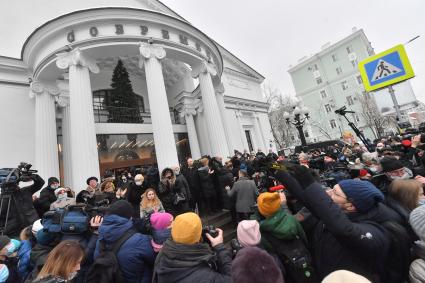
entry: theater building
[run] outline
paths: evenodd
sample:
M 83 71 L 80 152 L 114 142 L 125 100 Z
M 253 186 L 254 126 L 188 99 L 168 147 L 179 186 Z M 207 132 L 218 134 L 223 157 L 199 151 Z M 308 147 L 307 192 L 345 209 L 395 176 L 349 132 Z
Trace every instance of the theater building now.
M 124 168 L 157 165 L 161 169 L 184 162 L 185 157 L 199 158 L 205 154 L 226 157 L 233 156 L 233 150 L 275 150 L 267 114 L 268 105 L 262 97 L 260 85 L 264 77 L 194 26 L 159 1 L 127 1 L 127 7 L 116 7 L 116 1 L 74 1 L 67 12 L 37 23 L 22 46 L 20 59 L 0 53 L 0 117 L 2 132 L 0 142 L 0 167 L 14 167 L 21 161 L 33 163 L 43 177 L 60 176 L 63 184 L 78 191 L 85 187 L 85 181 L 88 176 L 102 176 L 105 170 L 118 170 Z M 119 61 L 128 73 L 132 90 L 131 105 L 123 106 L 112 86 L 112 78 Z M 36 22 L 36 12 L 30 22 Z M 13 28 L 14 23 L 3 23 Z

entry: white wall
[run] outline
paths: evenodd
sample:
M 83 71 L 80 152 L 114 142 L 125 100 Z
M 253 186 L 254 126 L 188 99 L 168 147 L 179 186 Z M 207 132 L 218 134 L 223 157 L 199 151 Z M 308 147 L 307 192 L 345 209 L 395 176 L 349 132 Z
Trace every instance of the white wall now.
M 22 161 L 34 164 L 35 158 L 35 145 L 34 141 L 35 137 L 35 126 L 34 121 L 35 113 L 35 100 L 29 98 L 29 87 L 3 84 L 0 84 L 0 119 L 1 123 L 0 146 L 0 168 L 7 167 L 16 167 Z

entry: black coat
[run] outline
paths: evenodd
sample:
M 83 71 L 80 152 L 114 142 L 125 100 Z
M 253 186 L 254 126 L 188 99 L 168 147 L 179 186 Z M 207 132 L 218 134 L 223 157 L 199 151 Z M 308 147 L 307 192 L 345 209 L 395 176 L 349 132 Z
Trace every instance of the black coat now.
M 146 182 L 144 182 L 139 186 L 134 183 L 136 182 L 130 182 L 127 189 L 127 201 L 132 205 L 133 209 L 133 218 L 140 218 L 140 209 L 141 197 L 144 192 L 145 192 L 146 188 L 146 185 L 145 187 Z
M 29 186 L 22 188 L 16 187 L 11 194 L 14 201 L 10 205 L 9 216 L 7 220 L 7 226 L 4 231 L 5 235 L 13 236 L 18 234 L 25 227 L 30 225 L 39 218 L 38 214 L 33 205 L 32 195 L 36 192 L 41 189 L 44 184 L 44 180 L 40 176 L 36 175 L 32 175 L 31 177 L 34 182 L 31 186 Z M 5 200 L 2 208 L 0 222 L 0 226 L 4 226 L 6 216 L 7 212 L 7 206 Z
M 185 193 L 185 190 L 181 182 L 177 182 L 175 179 L 174 182 L 169 182 L 165 179 L 162 179 L 158 186 L 158 196 L 161 201 L 165 211 L 170 213 L 174 216 L 188 211 L 189 209 L 188 201 L 181 203 L 178 205 L 174 205 L 174 201 L 175 199 L 176 193 Z
M 40 193 L 40 197 L 39 198 L 36 202 L 37 202 L 37 210 L 41 218 L 45 212 L 49 211 L 51 203 L 56 202 L 57 198 L 54 192 L 56 190 L 47 185 Z
M 182 167 L 182 173 L 188 183 L 191 196 L 191 198 L 195 200 L 196 203 L 199 200 L 200 196 L 200 192 L 198 171 L 195 167 L 190 168 L 186 167 Z
M 201 187 L 202 197 L 207 199 L 210 198 L 214 197 L 216 195 L 216 191 L 214 185 L 213 179 L 211 175 L 210 173 L 209 175 L 209 167 L 205 166 L 198 169 L 198 173 L 200 186 Z

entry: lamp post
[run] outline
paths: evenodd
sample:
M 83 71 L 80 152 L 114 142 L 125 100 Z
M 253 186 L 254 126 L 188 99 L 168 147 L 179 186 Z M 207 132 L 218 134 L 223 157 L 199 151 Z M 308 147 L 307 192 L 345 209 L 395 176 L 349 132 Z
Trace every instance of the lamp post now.
M 285 111 L 283 116 L 286 120 L 287 125 L 291 124 L 295 126 L 299 133 L 299 135 L 301 140 L 302 146 L 306 146 L 307 144 L 304 133 L 303 128 L 304 124 L 307 119 L 309 119 L 309 112 L 308 108 L 301 105 L 300 101 L 297 98 L 292 105 L 291 104 L 293 110 L 289 113 Z

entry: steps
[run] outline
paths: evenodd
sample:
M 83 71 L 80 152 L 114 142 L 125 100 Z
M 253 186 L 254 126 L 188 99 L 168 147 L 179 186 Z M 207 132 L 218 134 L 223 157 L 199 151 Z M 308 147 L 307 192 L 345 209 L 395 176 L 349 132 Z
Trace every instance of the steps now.
M 224 212 L 219 212 L 211 216 L 203 217 L 202 218 L 202 224 L 205 225 L 213 225 L 214 227 L 222 229 L 224 234 L 223 236 L 224 240 L 224 244 L 226 245 L 234 238 L 236 238 L 236 230 L 237 224 L 233 223 L 232 218 L 230 212 L 226 211 L 222 211 Z

